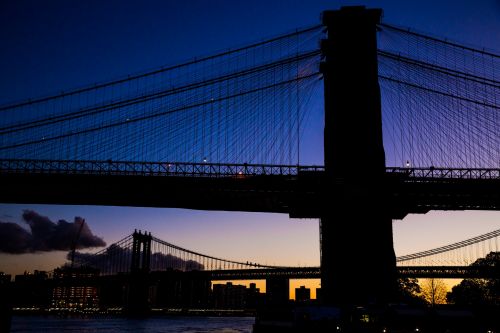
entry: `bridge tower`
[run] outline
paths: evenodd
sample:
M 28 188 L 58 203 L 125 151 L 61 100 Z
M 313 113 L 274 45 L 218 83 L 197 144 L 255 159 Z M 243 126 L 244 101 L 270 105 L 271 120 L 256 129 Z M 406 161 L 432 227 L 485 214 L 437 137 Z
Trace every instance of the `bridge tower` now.
M 149 311 L 150 304 L 149 299 L 149 289 L 150 285 L 149 276 L 151 252 L 151 244 L 152 238 L 151 234 L 134 231 L 133 235 L 130 278 L 130 282 L 128 288 L 128 292 L 126 313 L 130 316 L 141 316 L 147 314 Z
M 134 231 L 133 236 L 132 250 L 131 265 L 131 272 L 136 272 L 140 271 L 145 272 L 149 272 L 150 268 L 151 248 L 151 244 L 152 238 L 151 234 L 147 234 L 146 231 L 143 235 L 141 232 Z
M 383 146 L 380 93 L 378 80 L 377 45 L 377 26 L 383 12 L 379 9 L 367 9 L 363 6 L 343 7 L 339 10 L 323 12 L 322 19 L 329 35 L 322 42 L 321 47 L 324 60 L 321 65 L 324 81 L 325 117 L 324 146 L 325 171 L 327 180 L 320 226 L 321 230 L 321 284 L 324 303 L 341 305 L 352 304 L 384 303 L 391 299 L 396 289 L 396 267 L 392 236 L 392 223 L 384 190 L 385 154 Z

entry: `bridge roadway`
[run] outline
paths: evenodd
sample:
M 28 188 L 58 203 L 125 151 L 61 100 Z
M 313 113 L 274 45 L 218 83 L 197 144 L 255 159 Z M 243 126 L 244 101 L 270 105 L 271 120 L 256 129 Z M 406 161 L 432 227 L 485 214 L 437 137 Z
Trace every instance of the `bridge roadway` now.
M 500 278 L 500 269 L 493 267 L 450 266 L 398 266 L 397 268 L 400 278 L 457 278 L 461 279 L 468 278 Z M 211 281 L 223 280 L 256 280 L 276 277 L 294 279 L 320 279 L 320 267 L 295 267 L 291 268 L 265 269 L 222 270 L 210 271 Z
M 319 218 L 329 206 L 326 198 L 356 191 L 363 191 L 364 175 L 360 174 L 356 183 L 347 183 L 342 179 L 337 179 L 334 186 L 326 186 L 324 166 L 265 165 L 255 164 L 168 163 L 158 162 L 84 161 L 22 160 L 0 160 L 0 182 L 2 186 L 0 202 L 7 203 L 71 204 L 183 208 L 207 210 L 287 213 L 292 217 Z M 431 210 L 500 210 L 500 169 L 397 168 L 389 167 L 380 183 L 380 191 L 371 195 L 386 196 L 392 218 L 402 218 L 409 213 L 425 213 Z
M 212 281 L 258 280 L 262 280 L 270 278 L 307 279 L 320 279 L 320 267 L 291 267 L 289 268 L 255 269 L 245 269 L 202 271 L 192 271 L 186 272 L 190 278 L 199 279 L 208 279 Z M 473 278 L 500 278 L 500 269 L 492 267 L 450 266 L 398 266 L 399 277 L 404 278 L 452 278 L 456 279 Z M 108 275 L 76 278 L 68 277 L 49 279 L 42 282 L 51 287 L 58 286 L 100 286 L 108 284 L 127 283 L 131 281 L 131 275 L 128 273 L 121 273 L 114 275 Z M 146 282 L 153 283 L 169 273 L 177 274 L 181 271 L 154 271 L 147 275 L 141 274 L 141 281 Z

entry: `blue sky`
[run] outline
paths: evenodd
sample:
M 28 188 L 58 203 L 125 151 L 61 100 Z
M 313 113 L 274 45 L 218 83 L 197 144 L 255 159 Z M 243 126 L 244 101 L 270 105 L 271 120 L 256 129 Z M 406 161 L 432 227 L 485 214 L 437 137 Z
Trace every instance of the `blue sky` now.
M 0 104 L 49 94 L 146 70 L 260 40 L 302 27 L 319 23 L 320 11 L 361 3 L 349 1 L 176 1 L 95 1 L 80 2 L 60 1 L 1 1 L 0 6 L 0 38 L 2 45 L 0 56 Z M 291 220 L 286 215 L 192 211 L 187 210 L 77 206 L 19 205 L 0 204 L 0 220 L 21 223 L 22 209 L 32 209 L 55 220 L 62 219 L 73 220 L 74 216 L 83 216 L 94 233 L 111 243 L 138 229 L 149 230 L 158 237 L 187 248 L 216 256 L 247 261 L 286 265 L 319 265 L 319 245 L 318 224 L 317 220 Z M 365 1 L 366 6 L 384 8 L 384 22 L 407 26 L 425 32 L 489 49 L 500 50 L 500 2 L 492 0 L 478 1 Z M 426 215 L 415 215 L 394 223 L 395 246 L 397 254 L 404 254 L 450 243 L 500 228 L 500 212 L 433 212 Z M 0 271 L 18 273 L 28 269 L 47 269 L 63 259 L 62 252 L 18 257 L 0 255 Z

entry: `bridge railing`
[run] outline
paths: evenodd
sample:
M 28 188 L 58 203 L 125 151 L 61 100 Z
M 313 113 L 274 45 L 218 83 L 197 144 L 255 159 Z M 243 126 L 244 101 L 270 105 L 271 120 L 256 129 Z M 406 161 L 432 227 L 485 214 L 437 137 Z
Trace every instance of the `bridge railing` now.
M 0 163 L 0 173 L 80 174 L 99 175 L 173 176 L 194 177 L 241 177 L 259 175 L 295 176 L 302 172 L 318 172 L 325 171 L 325 166 L 280 165 L 260 164 L 202 163 L 178 162 L 150 162 L 116 161 L 109 160 L 105 161 L 85 160 L 80 161 L 58 160 L 2 159 Z M 441 168 L 435 167 L 421 168 L 387 167 L 386 173 L 414 179 L 500 179 L 500 169 L 476 168 Z
M 441 168 L 435 167 L 419 168 L 386 167 L 386 173 L 391 174 L 395 174 L 405 176 L 414 179 L 500 179 L 500 169 L 478 168 Z
M 437 278 L 499 278 L 499 271 L 495 267 L 479 266 L 406 266 L 407 267 L 397 266 L 398 277 Z M 289 268 L 269 269 L 254 269 L 209 271 L 212 280 L 242 280 L 263 279 L 271 277 L 276 277 L 298 279 L 308 279 L 313 278 L 317 279 L 321 278 L 321 271 L 320 267 L 287 267 Z
M 495 279 L 499 277 L 499 271 L 495 267 L 485 266 L 399 266 L 397 267 L 400 278 L 401 277 L 436 278 L 490 278 Z
M 204 163 L 166 162 L 149 162 L 105 161 L 98 161 L 38 160 L 6 159 L 0 161 L 0 173 L 22 173 L 65 174 L 114 175 L 161 176 L 208 177 L 242 177 L 250 175 L 270 175 L 293 176 L 303 171 L 325 171 L 323 166 L 272 165 L 262 164 L 238 164 Z

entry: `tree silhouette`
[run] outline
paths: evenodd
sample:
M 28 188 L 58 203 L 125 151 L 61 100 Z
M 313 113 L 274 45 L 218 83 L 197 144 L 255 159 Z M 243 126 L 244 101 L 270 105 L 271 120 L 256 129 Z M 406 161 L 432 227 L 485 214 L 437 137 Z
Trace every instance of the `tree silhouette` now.
M 464 279 L 461 283 L 453 287 L 451 292 L 447 293 L 447 299 L 449 303 L 457 304 L 462 305 L 477 305 L 486 304 L 486 283 L 481 279 Z
M 425 304 L 425 300 L 420 296 L 421 292 L 421 289 L 416 278 L 399 278 L 398 283 L 399 301 L 409 304 L 414 305 L 420 305 Z
M 443 280 L 439 279 L 429 278 L 431 279 L 425 279 L 421 286 L 421 290 L 422 290 L 421 294 L 424 299 L 433 307 L 437 304 L 446 304 L 447 288 Z
M 500 305 L 500 279 L 496 278 L 497 279 L 465 279 L 459 284 L 453 287 L 451 292 L 447 296 L 448 302 L 461 305 Z M 495 269 L 500 270 L 500 252 L 490 252 L 485 258 L 481 258 L 475 261 L 471 266 L 488 267 L 494 267 Z

